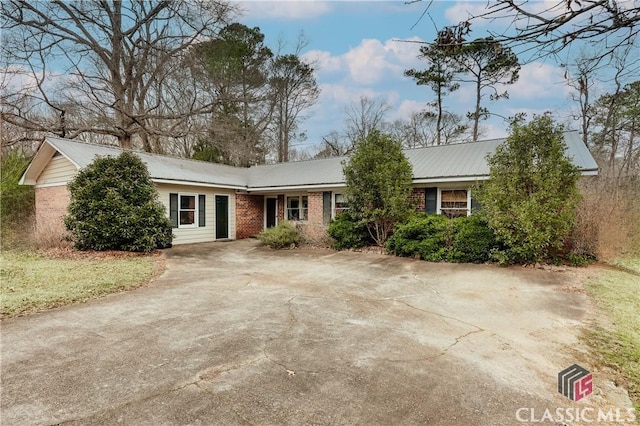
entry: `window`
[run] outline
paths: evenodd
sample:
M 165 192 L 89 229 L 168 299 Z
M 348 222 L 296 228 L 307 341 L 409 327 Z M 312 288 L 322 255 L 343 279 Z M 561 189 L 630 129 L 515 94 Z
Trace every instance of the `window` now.
M 197 196 L 194 194 L 179 194 L 179 227 L 197 226 Z
M 300 196 L 288 196 L 286 206 L 286 214 L 287 220 L 298 221 L 306 221 L 308 218 L 308 198 L 305 194 Z
M 181 228 L 202 227 L 206 227 L 206 214 L 205 210 L 206 204 L 206 194 L 173 193 L 169 193 L 169 216 L 173 228 Z
M 468 215 L 468 195 L 467 190 L 441 190 L 441 198 L 440 213 L 450 218 Z
M 333 217 L 349 209 L 346 199 L 346 198 L 343 194 L 335 193 L 334 196 L 334 206 Z

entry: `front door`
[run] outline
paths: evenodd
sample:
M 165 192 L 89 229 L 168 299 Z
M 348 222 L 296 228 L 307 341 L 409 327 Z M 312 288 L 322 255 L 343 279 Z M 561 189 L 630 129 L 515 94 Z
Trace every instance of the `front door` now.
M 273 197 L 268 197 L 270 198 L 266 198 L 266 222 L 265 227 L 270 228 L 276 226 L 277 208 L 277 198 Z
M 215 229 L 216 239 L 225 239 L 229 238 L 229 196 L 225 195 L 215 195 Z

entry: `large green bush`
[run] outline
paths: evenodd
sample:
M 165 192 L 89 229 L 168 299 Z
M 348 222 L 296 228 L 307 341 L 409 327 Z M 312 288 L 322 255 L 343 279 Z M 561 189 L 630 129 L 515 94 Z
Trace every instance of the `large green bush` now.
M 337 250 L 350 249 L 355 249 L 370 245 L 372 241 L 366 225 L 351 216 L 348 210 L 337 215 L 335 219 L 331 221 L 327 229 L 327 233 L 334 240 L 333 244 L 333 248 Z
M 435 262 L 445 260 L 448 247 L 451 235 L 451 222 L 445 216 L 421 213 L 412 216 L 407 222 L 398 225 L 395 230 L 394 234 L 388 241 L 386 246 L 388 251 L 399 256 L 416 257 L 426 260 Z
M 453 219 L 449 219 L 441 215 L 419 213 L 415 215 L 405 222 L 397 226 L 394 234 L 387 242 L 388 251 L 399 256 L 414 257 L 435 262 L 447 260 L 453 262 L 480 263 L 489 260 L 492 252 L 496 249 L 497 245 L 494 234 L 482 217 L 478 216 L 461 217 Z
M 580 198 L 577 185 L 580 173 L 567 156 L 562 126 L 556 125 L 549 116 L 536 117 L 527 125 L 514 124 L 511 133 L 504 144 L 498 147 L 495 152 L 488 160 L 490 168 L 490 179 L 473 192 L 482 206 L 482 210 L 502 247 L 493 256 L 501 263 L 532 263 L 561 257 L 574 224 L 576 207 Z
M 164 248 L 170 246 L 173 237 L 171 224 L 165 213 L 165 208 L 158 198 L 158 194 L 145 165 L 135 154 L 125 152 L 117 157 L 99 157 L 91 164 L 79 172 L 68 185 L 71 197 L 67 215 L 64 219 L 65 226 L 71 232 L 71 239 L 75 247 L 81 250 L 116 250 L 148 252 L 156 248 Z
M 412 191 L 412 166 L 404 154 L 400 143 L 387 135 L 375 131 L 356 143 L 354 152 L 348 160 L 342 164 L 347 187 L 346 192 L 350 214 L 367 226 L 369 233 L 379 246 L 384 246 L 386 240 L 393 232 L 395 225 L 410 216 L 414 209 L 410 196 Z
M 491 259 L 492 254 L 498 247 L 494 231 L 488 225 L 485 219 L 480 215 L 476 214 L 471 216 L 463 217 L 459 217 L 453 220 L 454 231 L 451 246 L 448 252 L 447 259 L 452 262 L 465 263 L 480 263 L 485 262 Z
M 275 226 L 264 230 L 258 235 L 258 239 L 264 244 L 275 249 L 288 248 L 297 245 L 300 240 L 300 234 L 293 223 L 289 221 L 284 221 Z

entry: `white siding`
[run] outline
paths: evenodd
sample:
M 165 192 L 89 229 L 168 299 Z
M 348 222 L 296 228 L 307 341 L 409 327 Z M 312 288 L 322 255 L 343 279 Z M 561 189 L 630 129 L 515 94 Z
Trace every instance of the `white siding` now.
M 70 181 L 77 171 L 76 167 L 68 160 L 64 156 L 58 155 L 60 156 L 53 157 L 39 175 L 36 181 L 36 185 L 49 185 L 59 183 L 66 183 Z
M 170 216 L 170 193 L 185 193 L 202 194 L 206 195 L 205 224 L 207 226 L 194 228 L 173 228 L 175 237 L 172 244 L 183 244 L 215 241 L 215 221 L 214 212 L 215 208 L 214 199 L 214 195 L 229 195 L 229 239 L 236 239 L 236 229 L 235 194 L 234 190 L 183 185 L 157 184 L 160 201 L 164 204 L 167 216 Z

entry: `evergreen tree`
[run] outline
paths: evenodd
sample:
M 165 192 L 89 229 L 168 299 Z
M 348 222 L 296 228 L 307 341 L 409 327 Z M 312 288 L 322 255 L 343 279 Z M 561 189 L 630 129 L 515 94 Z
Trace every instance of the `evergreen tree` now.
M 490 167 L 490 179 L 474 191 L 474 195 L 482 205 L 482 212 L 495 232 L 498 241 L 503 244 L 503 249 L 495 254 L 500 263 L 531 263 L 553 258 L 562 253 L 566 240 L 574 226 L 575 210 L 580 198 L 577 183 L 580 173 L 567 156 L 562 127 L 555 124 L 549 116 L 536 117 L 527 125 L 513 124 L 511 133 L 504 144 L 498 147 L 495 153 L 488 159 Z

